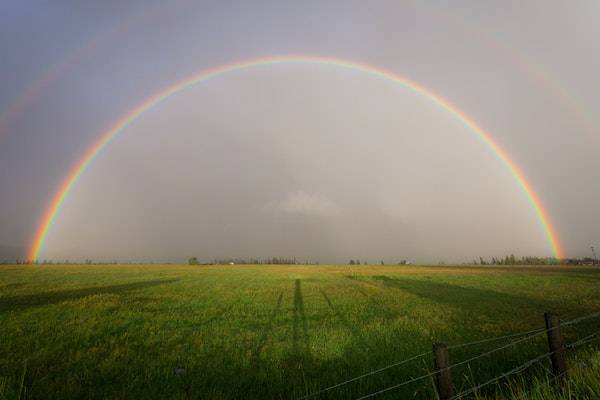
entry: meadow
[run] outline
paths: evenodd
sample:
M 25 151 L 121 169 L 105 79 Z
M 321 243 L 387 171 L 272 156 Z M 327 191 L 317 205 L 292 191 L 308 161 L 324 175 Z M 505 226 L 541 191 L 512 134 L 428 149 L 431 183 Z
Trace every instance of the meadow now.
M 0 399 L 158 398 L 163 399 L 297 399 L 338 383 L 421 353 L 426 354 L 415 360 L 311 397 L 323 399 L 354 399 L 432 371 L 431 345 L 437 341 L 455 345 L 544 327 L 543 312 L 551 311 L 565 320 L 600 311 L 600 268 L 520 267 L 326 266 L 53 265 L 23 266 L 0 266 Z M 453 369 L 456 391 L 478 384 L 547 351 L 545 333 Z M 549 385 L 546 359 L 521 374 L 485 387 L 475 395 L 490 398 L 560 398 Z M 596 341 L 568 353 L 575 396 L 600 397 L 600 341 Z M 430 377 L 372 397 L 376 399 L 407 398 L 436 398 L 434 380 Z M 511 338 L 450 349 L 451 362 L 459 362 L 516 340 Z M 568 344 L 600 329 L 600 317 L 563 328 Z

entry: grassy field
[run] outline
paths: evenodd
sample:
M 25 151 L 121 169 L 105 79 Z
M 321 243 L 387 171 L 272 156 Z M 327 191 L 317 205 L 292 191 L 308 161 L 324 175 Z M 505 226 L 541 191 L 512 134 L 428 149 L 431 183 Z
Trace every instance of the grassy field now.
M 296 398 L 431 349 L 432 343 L 440 341 L 452 345 L 543 327 L 543 312 L 551 311 L 566 319 L 600 311 L 600 269 L 492 267 L 292 266 L 125 266 L 0 266 L 0 398 L 92 398 L 231 399 Z M 458 390 L 471 387 L 546 351 L 545 334 L 454 369 L 454 379 Z M 315 397 L 353 399 L 432 371 L 432 356 L 426 355 L 415 362 L 385 371 Z M 569 356 L 589 364 L 573 372 L 582 385 L 572 390 L 600 390 L 600 357 L 592 345 Z M 541 365 L 527 371 L 507 388 L 504 382 L 484 389 L 482 395 L 511 391 L 506 397 L 529 398 L 533 383 L 548 376 Z M 427 378 L 374 398 L 435 398 L 433 380 Z M 516 339 L 509 339 L 450 350 L 451 362 L 461 361 Z M 600 329 L 600 319 L 594 319 L 563 329 L 568 343 Z M 535 389 L 541 398 L 550 398 L 540 389 Z

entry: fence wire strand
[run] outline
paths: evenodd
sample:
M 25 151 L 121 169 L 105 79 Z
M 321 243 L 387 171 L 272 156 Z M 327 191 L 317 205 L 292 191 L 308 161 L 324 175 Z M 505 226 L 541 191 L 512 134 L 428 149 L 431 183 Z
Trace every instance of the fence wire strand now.
M 410 383 L 430 377 L 438 374 L 439 372 L 457 367 L 462 365 L 467 364 L 477 359 L 487 356 L 496 352 L 515 345 L 524 341 L 528 340 L 541 334 L 546 332 L 543 329 L 542 331 L 510 343 L 506 345 L 502 346 L 460 362 L 451 365 L 443 369 L 437 370 L 419 377 L 411 379 L 367 395 L 358 398 L 355 400 L 361 400 L 369 398 L 398 388 Z
M 595 337 L 600 334 L 600 330 L 595 332 L 581 339 L 566 346 L 566 348 L 574 348 L 587 343 L 591 342 L 600 338 L 600 337 Z
M 481 384 L 462 392 L 450 398 L 450 400 L 454 400 L 469 394 L 473 393 L 482 388 L 499 380 L 514 374 L 521 372 L 555 353 L 557 351 L 553 351 L 537 357 L 528 361 L 525 363 L 507 372 L 489 380 Z M 565 346 L 565 348 L 571 349 L 598 339 L 596 336 L 600 334 L 600 330 L 593 333 L 583 338 Z M 557 375 L 547 382 L 551 382 L 567 374 L 567 370 Z M 542 385 L 538 385 L 534 388 L 536 388 Z
M 562 326 L 567 326 L 575 324 L 585 320 L 591 319 L 600 316 L 600 311 L 593 313 L 580 317 L 561 323 Z
M 479 390 L 484 387 L 496 382 L 502 379 L 523 371 L 535 364 L 547 358 L 553 354 L 553 352 L 549 352 L 534 358 L 514 368 L 507 372 L 497 376 L 481 384 L 477 385 L 454 396 L 449 399 L 451 400 L 455 400 L 467 395 L 475 392 Z
M 428 351 L 409 358 L 386 366 L 363 374 L 331 386 L 325 388 L 318 391 L 299 398 L 298 400 L 305 400 L 326 392 L 346 385 L 364 378 L 407 363 L 431 354 L 432 352 Z M 461 348 L 484 343 L 499 341 L 505 339 L 517 337 L 534 333 L 540 333 L 546 330 L 543 328 L 496 337 L 450 346 L 447 348 L 452 349 Z
M 311 398 L 331 390 L 348 384 L 359 380 L 364 378 L 384 371 L 388 369 L 402 365 L 418 359 L 425 356 L 430 354 L 429 351 L 414 356 L 409 358 L 386 366 L 366 373 L 347 380 L 320 390 L 316 392 L 309 394 L 299 398 L 298 400 L 303 400 Z
M 298 400 L 303 400 L 311 398 L 323 393 L 359 380 L 364 378 L 407 363 L 431 354 L 432 352 L 428 351 L 398 362 L 386 366 L 363 374 L 339 383 L 325 388 L 313 393 L 298 398 Z M 510 338 L 518 337 L 529 334 L 545 332 L 545 328 L 538 328 L 538 329 L 516 333 L 506 335 L 487 339 L 449 346 L 448 349 L 454 349 L 466 347 L 474 345 L 497 341 Z
M 474 345 L 486 343 L 490 342 L 499 341 L 505 339 L 517 337 L 526 335 L 540 332 L 546 330 L 543 328 L 539 328 L 533 330 L 522 332 L 507 335 L 498 337 L 490 338 L 472 342 L 467 343 L 448 346 L 448 349 L 454 349 L 466 347 Z
M 460 362 L 451 365 L 442 370 L 454 368 L 466 364 L 470 363 L 476 360 L 526 341 L 558 328 L 558 326 L 549 329 L 542 328 L 486 339 L 460 344 L 448 346 L 448 349 L 453 349 L 462 348 L 474 345 L 492 342 L 515 337 L 527 336 Z M 298 398 L 298 400 L 305 400 L 362 379 L 416 360 L 430 354 L 428 351 L 363 374 Z M 389 387 L 358 398 L 355 400 L 363 400 L 398 388 L 406 385 L 438 374 L 441 370 L 436 371 L 413 378 Z M 547 353 L 539 357 L 537 357 L 518 367 L 489 381 L 477 386 L 471 389 L 476 390 L 499 380 L 505 377 L 523 371 L 515 369 L 525 366 L 524 370 L 544 358 L 547 357 L 553 353 Z M 560 326 L 569 326 L 590 319 L 600 316 L 600 311 L 589 314 L 563 322 L 562 321 Z M 585 337 L 578 341 L 571 344 L 565 347 L 570 348 L 587 343 L 592 340 L 596 340 L 595 336 L 600 334 L 600 330 L 591 335 Z M 456 396 L 451 399 L 457 398 Z
M 358 398 L 355 400 L 362 400 L 373 397 L 378 395 L 398 388 L 414 382 L 422 380 L 426 378 L 431 377 L 437 374 L 440 371 L 436 371 L 414 378 L 384 389 L 378 391 Z

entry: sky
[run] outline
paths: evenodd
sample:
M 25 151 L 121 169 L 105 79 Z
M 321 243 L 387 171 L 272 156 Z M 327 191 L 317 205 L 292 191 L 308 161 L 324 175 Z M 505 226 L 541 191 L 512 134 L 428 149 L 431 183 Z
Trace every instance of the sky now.
M 567 257 L 591 256 L 591 245 L 600 249 L 600 59 L 599 1 L 502 1 L 302 1 L 108 1 L 100 2 L 3 0 L 0 6 L 0 261 L 26 257 L 47 208 L 71 169 L 106 130 L 143 101 L 181 80 L 219 66 L 250 59 L 291 55 L 334 58 L 385 70 L 423 86 L 450 103 L 484 129 L 521 170 L 545 209 Z M 296 62 L 247 68 L 220 75 L 182 90 L 141 115 L 99 153 L 68 195 L 49 232 L 40 258 L 56 260 L 183 261 L 194 255 L 201 260 L 235 257 L 242 258 L 295 257 L 300 261 L 345 262 L 351 259 L 391 263 L 406 259 L 418 263 L 469 262 L 475 258 L 508 255 L 552 256 L 552 249 L 535 210 L 509 169 L 486 143 L 447 110 L 428 98 L 388 79 L 337 66 Z

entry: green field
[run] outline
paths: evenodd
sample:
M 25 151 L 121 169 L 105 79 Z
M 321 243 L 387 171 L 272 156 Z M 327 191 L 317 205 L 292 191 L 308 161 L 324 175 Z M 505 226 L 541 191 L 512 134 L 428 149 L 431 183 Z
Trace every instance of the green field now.
M 584 268 L 328 266 L 193 266 L 114 265 L 108 266 L 0 266 L 0 398 L 91 398 L 232 399 L 295 398 L 429 350 L 435 341 L 452 345 L 544 327 L 543 314 L 547 310 L 567 319 L 600 311 L 600 269 Z M 547 351 L 545 334 L 453 369 L 457 390 L 468 388 Z M 314 398 L 356 398 L 434 370 L 430 354 L 411 363 L 390 369 L 330 391 Z M 430 377 L 373 398 L 435 398 L 433 381 Z M 576 358 L 592 360 L 583 380 L 600 379 L 598 348 L 591 344 L 569 353 L 573 366 Z M 516 340 L 512 338 L 454 349 L 450 351 L 451 362 L 458 362 Z M 600 329 L 600 317 L 563 329 L 568 343 Z M 525 377 L 545 378 L 545 363 L 526 371 L 511 387 L 530 390 L 535 381 Z M 507 387 L 505 380 L 482 391 L 489 395 Z M 588 381 L 588 391 L 600 390 Z

